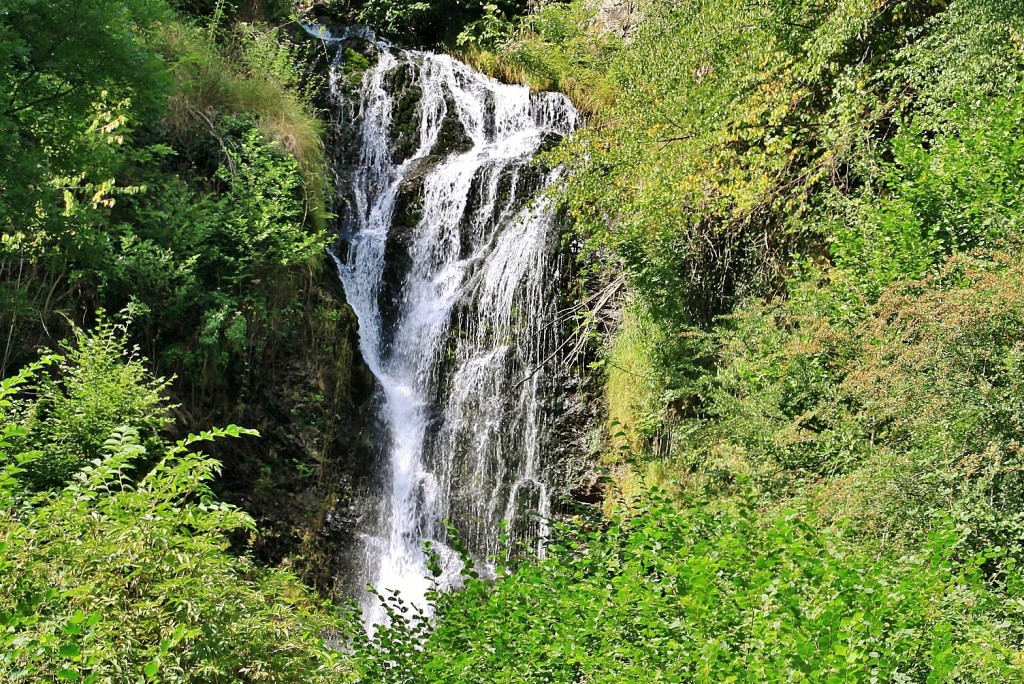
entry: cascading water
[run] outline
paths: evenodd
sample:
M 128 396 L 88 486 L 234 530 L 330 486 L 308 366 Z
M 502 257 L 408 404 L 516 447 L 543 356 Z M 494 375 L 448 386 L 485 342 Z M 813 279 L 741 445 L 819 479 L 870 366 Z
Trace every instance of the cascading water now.
M 447 520 L 474 556 L 481 559 L 503 551 L 502 528 L 513 539 L 541 544 L 549 511 L 549 480 L 544 456 L 550 415 L 544 399 L 551 381 L 544 369 L 557 350 L 559 336 L 554 322 L 559 259 L 558 232 L 553 213 L 537 195 L 555 176 L 530 164 L 540 149 L 575 129 L 578 115 L 564 95 L 531 93 L 526 87 L 499 84 L 448 56 L 395 49 L 376 42 L 376 59 L 353 88 L 341 49 L 332 71 L 332 88 L 341 115 L 339 125 L 349 133 L 358 162 L 340 176 L 339 191 L 349 204 L 340 216 L 342 241 L 335 260 L 348 300 L 359 320 L 361 353 L 379 383 L 380 437 L 384 463 L 379 496 L 367 505 L 374 510 L 364 534 L 366 580 L 384 594 L 397 593 L 419 607 L 432 584 L 422 543 L 429 540 L 442 561 L 441 587 L 457 582 L 459 562 L 445 543 Z M 385 621 L 386 614 L 378 599 L 366 595 L 363 606 L 369 626 Z

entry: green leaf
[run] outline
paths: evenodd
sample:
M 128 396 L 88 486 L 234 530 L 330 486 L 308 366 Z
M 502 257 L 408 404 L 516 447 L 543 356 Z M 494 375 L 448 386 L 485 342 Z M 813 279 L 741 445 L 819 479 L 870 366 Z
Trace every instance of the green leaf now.
M 155 659 L 150 661 L 144 666 L 143 671 L 146 677 L 150 678 L 154 677 L 157 673 L 159 669 L 159 661 Z

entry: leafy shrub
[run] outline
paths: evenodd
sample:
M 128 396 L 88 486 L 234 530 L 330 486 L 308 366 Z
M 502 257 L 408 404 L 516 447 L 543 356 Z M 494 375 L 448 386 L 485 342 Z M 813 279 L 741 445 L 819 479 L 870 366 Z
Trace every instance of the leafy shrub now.
M 797 291 L 791 300 L 765 306 L 752 301 L 742 306 L 716 331 L 720 367 L 716 377 L 707 377 L 699 391 L 706 401 L 704 415 L 699 419 L 708 423 L 701 440 L 691 446 L 699 469 L 704 467 L 699 458 L 701 448 L 742 454 L 748 469 L 744 474 L 752 477 L 776 498 L 795 493 L 795 487 L 821 477 L 842 474 L 859 464 L 870 441 L 855 414 L 856 408 L 840 388 L 850 360 L 858 351 L 855 338 L 821 313 L 822 297 L 801 297 Z
M 0 677 L 10 682 L 67 681 L 100 682 L 147 681 L 190 682 L 230 681 L 309 682 L 343 682 L 347 675 L 341 655 L 325 646 L 324 638 L 349 628 L 338 613 L 323 610 L 289 573 L 257 567 L 250 559 L 228 554 L 229 536 L 240 530 L 253 532 L 253 520 L 237 508 L 215 501 L 209 488 L 220 464 L 196 451 L 198 443 L 253 433 L 233 426 L 193 435 L 172 445 L 143 439 L 138 428 L 125 426 L 107 430 L 99 454 L 79 453 L 91 459 L 68 485 L 46 497 L 32 498 L 18 487 L 18 478 L 39 459 L 47 458 L 48 442 L 34 442 L 40 452 L 22 452 L 25 429 L 5 421 L 0 437 Z M 89 390 L 102 407 L 120 398 L 149 413 L 135 417 L 138 424 L 163 424 L 162 414 L 152 406 L 153 384 L 138 376 L 131 361 L 122 368 L 120 385 L 104 380 Z M 70 370 L 69 386 L 90 378 L 109 378 L 112 372 L 111 339 L 108 326 L 87 341 Z M 0 385 L 0 402 L 6 415 L 21 415 L 34 409 L 24 392 L 41 368 L 38 363 Z M 87 440 L 94 443 L 106 425 L 94 420 Z M 147 470 L 141 467 L 154 458 L 157 464 Z M 133 379 L 137 381 L 134 398 L 129 390 Z
M 891 143 L 895 161 L 883 167 L 884 196 L 880 198 L 873 192 L 853 200 L 851 221 L 836 232 L 831 248 L 839 266 L 859 275 L 869 296 L 877 297 L 882 287 L 896 279 L 923 277 L 948 254 L 979 248 L 994 248 L 1020 238 L 1022 231 L 1024 177 L 1024 90 L 1019 90 L 1009 97 L 987 98 L 979 108 L 978 102 L 958 103 L 954 112 L 946 113 L 955 128 L 954 132 L 933 134 L 925 122 L 907 125 Z
M 399 38 L 407 43 L 438 45 L 455 39 L 467 25 L 480 21 L 487 22 L 487 17 L 501 13 L 511 15 L 522 11 L 526 4 L 520 0 L 499 0 L 492 2 L 481 0 L 445 0 L 441 2 L 422 2 L 406 0 L 362 0 L 358 15 L 359 21 Z
M 925 528 L 933 513 L 966 507 L 988 522 L 972 528 L 996 546 L 1015 536 L 1016 456 L 1007 447 L 1022 430 L 1011 394 L 986 389 L 994 377 L 1012 389 L 1017 310 L 1005 297 L 1016 281 L 1014 264 L 978 281 L 979 295 L 1000 299 L 1000 318 L 989 304 L 952 285 L 964 264 L 946 259 L 975 250 L 1016 250 L 1021 231 L 1021 109 L 1024 15 L 1017 4 L 982 1 L 728 3 L 713 1 L 641 4 L 642 23 L 599 65 L 614 96 L 600 107 L 593 123 L 551 154 L 570 168 L 561 197 L 592 257 L 629 276 L 632 310 L 607 361 L 627 351 L 640 379 L 609 366 L 609 400 L 624 433 L 687 486 L 728 495 L 743 478 L 752 478 L 765 502 L 805 495 L 823 483 L 879 536 Z M 570 74 L 585 74 L 598 64 L 573 42 L 600 43 L 574 3 L 540 6 L 520 27 L 534 27 L 526 43 Z M 895 325 L 906 320 L 889 309 L 897 299 L 906 312 L 917 311 L 944 331 L 919 342 L 901 339 Z M 986 358 L 984 367 L 965 368 L 945 359 Z M 979 531 L 996 519 L 1009 526 L 1001 533 Z M 526 29 L 503 47 L 512 55 Z M 914 365 L 899 355 L 901 350 L 921 355 Z M 883 363 L 875 355 L 881 347 L 894 355 Z M 930 354 L 943 361 L 941 367 L 924 364 Z M 877 387 L 863 383 L 869 368 Z M 988 353 L 967 344 L 972 336 Z
M 244 381 L 245 365 L 274 339 L 284 339 L 301 314 L 295 304 L 299 292 L 320 271 L 327 234 L 310 226 L 297 162 L 276 143 L 267 141 L 248 118 L 224 116 L 215 124 L 222 156 L 208 188 L 186 185 L 173 173 L 174 157 L 161 163 L 171 168 L 143 166 L 148 186 L 165 188 L 159 195 L 144 193 L 120 203 L 114 214 L 118 220 L 104 242 L 103 269 L 98 271 L 100 300 L 114 307 L 133 306 L 139 313 L 139 327 L 165 351 L 159 360 L 163 366 L 208 389 Z
M 304 224 L 305 217 L 297 163 L 273 143 L 268 143 L 255 128 L 246 127 L 243 120 L 243 132 L 239 137 L 237 150 L 228 151 L 228 161 L 217 170 L 217 177 L 228 187 L 218 201 L 225 222 L 221 247 L 223 253 L 236 263 L 232 274 L 224 279 L 235 287 L 244 281 L 271 275 L 281 269 L 297 265 L 306 265 L 321 255 L 326 239 L 325 233 L 309 231 Z
M 166 397 L 168 383 L 163 378 L 152 378 L 135 348 L 127 357 L 124 352 L 127 336 L 127 327 L 103 319 L 91 332 L 76 330 L 74 342 L 65 343 L 65 354 L 52 366 L 53 372 L 40 376 L 22 402 L 4 412 L 4 418 L 22 426 L 23 432 L 14 443 L 23 451 L 38 451 L 40 455 L 25 467 L 25 479 L 36 489 L 62 486 L 85 464 L 104 455 L 106 438 L 117 428 L 130 427 L 143 443 L 152 446 L 159 443 L 158 435 L 170 422 L 168 414 L 171 408 Z
M 497 5 L 488 4 L 483 6 L 484 16 L 468 24 L 456 38 L 455 42 L 458 47 L 473 47 L 485 49 L 494 49 L 509 39 L 513 31 L 514 25 L 509 19 L 499 12 Z
M 321 83 L 300 60 L 298 51 L 280 31 L 258 25 L 240 29 L 226 37 L 230 50 L 219 45 L 211 33 L 183 22 L 173 22 L 161 28 L 156 45 L 170 63 L 178 88 L 171 102 L 170 123 L 178 145 L 192 136 L 203 136 L 206 145 L 217 143 L 216 119 L 221 116 L 250 118 L 267 140 L 276 142 L 299 163 L 310 218 L 322 218 L 326 200 L 326 162 L 323 145 L 323 126 L 304 98 L 312 98 Z
M 976 546 L 992 546 L 1024 559 L 1024 522 L 1020 513 L 1024 498 L 1024 482 L 1019 444 L 1024 440 L 1024 371 L 1020 359 L 1024 342 L 1024 278 L 1019 257 L 997 254 L 953 258 L 938 275 L 925 281 L 897 286 L 884 294 L 862 334 L 863 356 L 851 367 L 842 387 L 860 405 L 859 418 L 878 453 L 874 458 L 888 462 L 871 491 L 876 503 L 887 502 L 875 515 L 893 526 L 923 521 L 937 510 L 948 510 L 963 519 Z
M 107 181 L 113 166 L 103 147 L 95 145 L 89 130 L 96 102 L 128 102 L 132 113 L 140 117 L 160 116 L 167 90 L 166 68 L 142 40 L 170 13 L 164 0 L 84 0 L 72 4 L 55 0 L 10 0 L 0 15 L 0 90 L 6 95 L 0 114 L 0 227 L 6 232 L 28 229 L 40 215 L 59 216 L 63 192 L 53 179 L 76 177 L 84 173 L 92 183 Z
M 467 25 L 455 41 L 458 55 L 473 66 L 505 82 L 524 83 L 537 90 L 558 90 L 569 96 L 580 111 L 587 115 L 597 115 L 601 110 L 610 106 L 614 98 L 614 90 L 608 79 L 607 68 L 622 40 L 613 34 L 593 31 L 596 8 L 589 2 L 574 0 L 570 2 L 534 2 L 528 15 L 514 16 L 504 13 L 496 5 L 484 5 L 486 14 L 480 19 Z
M 812 497 L 827 515 L 855 521 L 862 534 L 893 540 L 917 539 L 935 515 L 953 516 L 971 530 L 964 536 L 974 548 L 994 548 L 1024 559 L 1024 535 L 1019 512 L 1024 492 L 1018 443 L 1024 442 L 1024 406 L 1020 402 L 1022 378 L 1019 360 L 1024 331 L 1021 293 L 1024 289 L 1020 258 L 1002 252 L 953 257 L 934 277 L 891 285 L 875 304 L 847 296 L 858 289 L 840 278 L 797 287 L 788 300 L 745 304 L 715 330 L 718 371 L 692 387 L 702 403 L 699 415 L 679 420 L 674 432 L 688 435 L 674 443 L 674 456 L 687 486 L 713 494 L 731 493 L 742 480 L 751 478 L 767 502 L 793 496 Z
M 817 530 L 813 520 L 791 511 L 762 520 L 748 507 L 715 515 L 704 508 L 683 508 L 657 494 L 631 516 L 614 520 L 582 535 L 566 528 L 546 559 L 490 581 L 468 577 L 464 591 L 438 598 L 438 624 L 430 631 L 403 622 L 375 637 L 382 650 L 356 652 L 366 677 L 382 682 L 795 682 L 885 681 L 904 682 L 1005 682 L 1021 677 L 1021 631 L 1015 627 L 1021 586 L 1016 579 L 997 590 L 988 589 L 976 568 L 983 556 L 956 565 L 949 560 L 959 537 L 946 522 L 937 526 L 920 552 L 897 558 L 884 557 L 848 544 L 841 534 Z

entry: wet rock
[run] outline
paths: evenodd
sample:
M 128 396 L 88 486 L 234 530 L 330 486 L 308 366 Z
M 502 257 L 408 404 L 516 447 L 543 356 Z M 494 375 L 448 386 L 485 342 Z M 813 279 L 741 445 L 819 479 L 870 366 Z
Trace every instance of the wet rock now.
M 419 107 L 423 95 L 422 90 L 416 83 L 415 67 L 409 63 L 403 63 L 385 75 L 385 88 L 394 95 L 394 106 L 392 112 L 392 130 L 393 158 L 396 165 L 404 162 L 418 149 L 420 141 L 419 118 Z
M 323 278 L 310 289 L 303 325 L 288 348 L 266 349 L 272 371 L 257 379 L 235 403 L 232 421 L 260 430 L 261 439 L 219 440 L 209 449 L 223 464 L 223 475 L 214 485 L 222 499 L 242 507 L 256 519 L 260 534 L 254 539 L 235 539 L 241 545 L 249 546 L 257 558 L 270 565 L 286 565 L 325 596 L 343 596 L 335 578 L 347 573 L 348 551 L 354 545 L 354 502 L 361 500 L 376 467 L 369 406 L 375 386 L 373 376 L 358 357 L 357 320 L 341 294 L 333 274 L 326 269 Z
M 429 155 L 415 159 L 410 163 L 400 187 L 400 192 L 403 196 L 421 192 L 424 178 L 437 164 L 443 161 L 443 157 L 439 155 Z M 401 220 L 396 214 L 396 221 Z
M 385 260 L 386 266 L 383 273 L 380 301 L 381 312 L 386 328 L 390 328 L 398 313 L 397 307 L 401 291 L 411 264 L 410 250 L 416 229 L 422 219 L 423 205 L 423 184 L 426 176 L 443 158 L 433 155 L 419 158 L 411 162 L 407 173 L 400 185 L 398 196 L 385 250 Z
M 446 114 L 441 124 L 436 142 L 430 153 L 437 155 L 448 155 L 466 152 L 473 147 L 473 142 L 457 114 L 456 103 L 447 95 L 446 100 Z
M 542 140 L 538 149 L 538 153 L 542 153 L 547 152 L 555 148 L 563 140 L 563 136 L 553 131 L 544 133 Z
M 593 506 L 599 506 L 603 503 L 605 496 L 606 477 L 600 473 L 591 470 L 582 474 L 576 482 L 574 482 L 569 491 L 572 500 L 576 502 Z

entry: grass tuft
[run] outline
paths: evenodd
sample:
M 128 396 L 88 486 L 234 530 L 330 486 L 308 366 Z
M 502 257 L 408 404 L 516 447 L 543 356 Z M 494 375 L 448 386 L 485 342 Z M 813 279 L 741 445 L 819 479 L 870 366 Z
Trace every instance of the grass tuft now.
M 209 31 L 181 22 L 173 22 L 162 27 L 159 47 L 172 66 L 178 85 L 177 94 L 171 98 L 168 125 L 184 136 L 197 127 L 208 129 L 216 136 L 215 123 L 219 115 L 245 115 L 250 116 L 265 139 L 278 143 L 298 164 L 302 174 L 307 205 L 315 222 L 321 222 L 325 215 L 326 181 L 326 159 L 323 141 L 324 126 L 308 103 L 303 99 L 288 47 L 280 42 L 276 31 L 249 27 L 237 42 L 251 46 L 244 51 L 219 44 Z

